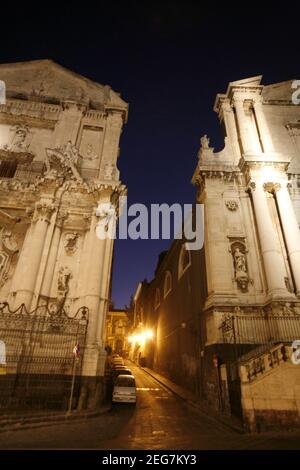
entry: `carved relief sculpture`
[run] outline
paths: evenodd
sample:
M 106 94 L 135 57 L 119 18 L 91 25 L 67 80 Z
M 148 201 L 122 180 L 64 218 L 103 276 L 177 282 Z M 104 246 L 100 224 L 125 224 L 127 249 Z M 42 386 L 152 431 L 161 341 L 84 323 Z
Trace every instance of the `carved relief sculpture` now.
M 12 128 L 13 136 L 10 143 L 4 145 L 0 150 L 0 156 L 1 160 L 10 160 L 13 156 L 17 162 L 21 164 L 30 164 L 34 158 L 34 154 L 29 150 L 30 144 L 29 140 L 31 134 L 27 126 L 23 126 L 17 125 Z
M 9 277 L 8 275 L 10 268 L 12 259 L 14 254 L 18 253 L 18 245 L 17 241 L 15 237 L 10 230 L 2 229 L 2 232 L 0 238 L 0 288 L 5 284 Z
M 64 306 L 68 292 L 69 292 L 69 282 L 71 278 L 72 277 L 71 272 L 68 267 L 62 267 L 59 269 L 58 278 L 58 283 L 57 308 L 57 312 L 61 311 Z
M 77 241 L 79 237 L 79 235 L 76 231 L 75 233 L 70 233 L 66 234 L 64 243 L 64 247 L 67 254 L 73 254 L 77 249 Z
M 227 200 L 225 203 L 226 206 L 228 210 L 232 211 L 236 211 L 238 208 L 238 202 L 234 200 Z
M 46 165 L 46 176 L 54 177 L 59 176 L 66 176 L 70 175 L 75 179 L 79 181 L 83 181 L 78 171 L 77 167 L 80 156 L 77 148 L 73 145 L 71 141 L 69 141 L 62 147 L 51 149 L 46 148 L 46 153 L 47 157 L 45 161 Z

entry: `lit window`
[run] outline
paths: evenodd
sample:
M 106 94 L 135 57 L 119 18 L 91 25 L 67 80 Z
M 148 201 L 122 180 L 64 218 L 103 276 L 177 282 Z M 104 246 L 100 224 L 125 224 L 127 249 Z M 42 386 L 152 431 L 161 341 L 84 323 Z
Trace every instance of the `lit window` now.
M 165 275 L 164 286 L 164 298 L 166 297 L 171 290 L 172 288 L 172 277 L 170 272 L 168 270 Z

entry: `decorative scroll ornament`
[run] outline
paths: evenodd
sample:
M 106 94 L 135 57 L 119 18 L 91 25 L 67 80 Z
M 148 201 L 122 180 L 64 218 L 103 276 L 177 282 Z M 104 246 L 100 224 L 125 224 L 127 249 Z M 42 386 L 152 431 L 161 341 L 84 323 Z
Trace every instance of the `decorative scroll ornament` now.
M 46 171 L 45 176 L 55 179 L 57 177 L 69 177 L 74 179 L 82 183 L 82 178 L 79 173 L 77 167 L 80 156 L 77 148 L 73 145 L 71 141 L 68 141 L 64 146 L 57 148 L 51 149 L 47 148 L 46 153 L 47 157 L 45 162 L 46 164 Z

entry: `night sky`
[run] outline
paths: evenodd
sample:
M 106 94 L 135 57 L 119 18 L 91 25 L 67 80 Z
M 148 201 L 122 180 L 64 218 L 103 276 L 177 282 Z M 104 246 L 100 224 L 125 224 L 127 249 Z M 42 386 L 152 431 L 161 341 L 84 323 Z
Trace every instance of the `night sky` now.
M 128 121 L 121 138 L 121 154 L 118 164 L 123 182 L 127 185 L 129 203 L 141 202 L 147 205 L 153 203 L 193 203 L 196 194 L 190 180 L 196 165 L 200 136 L 206 133 L 210 137 L 212 146 L 217 150 L 222 149 L 222 138 L 217 116 L 212 109 L 216 93 L 226 91 L 228 82 L 261 74 L 264 84 L 300 78 L 300 14 L 295 2 L 282 3 L 279 8 L 274 1 L 264 8 L 264 3 L 245 2 L 237 6 L 227 3 L 222 7 L 216 2 L 210 2 L 211 7 L 205 7 L 203 2 L 149 2 L 123 1 L 99 2 L 61 2 L 58 8 L 54 3 L 46 3 L 30 8 L 27 3 L 1 6 L 0 63 L 49 58 L 70 69 L 102 84 L 108 84 L 130 103 Z M 128 241 L 116 241 L 113 280 L 113 298 L 116 307 L 127 304 L 139 281 L 145 278 L 151 279 L 159 252 L 168 247 L 169 241 Z

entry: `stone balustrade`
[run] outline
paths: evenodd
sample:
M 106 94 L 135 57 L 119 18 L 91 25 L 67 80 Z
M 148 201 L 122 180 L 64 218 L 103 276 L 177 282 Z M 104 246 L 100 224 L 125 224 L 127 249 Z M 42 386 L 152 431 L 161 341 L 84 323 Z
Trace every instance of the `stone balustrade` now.
M 242 382 L 252 382 L 267 373 L 271 370 L 279 366 L 282 362 L 286 362 L 290 356 L 291 352 L 291 348 L 288 347 L 281 343 L 272 347 L 267 351 L 263 353 L 256 358 L 254 353 L 252 358 L 245 361 L 246 362 L 241 361 L 239 366 L 239 370 L 240 378 Z

